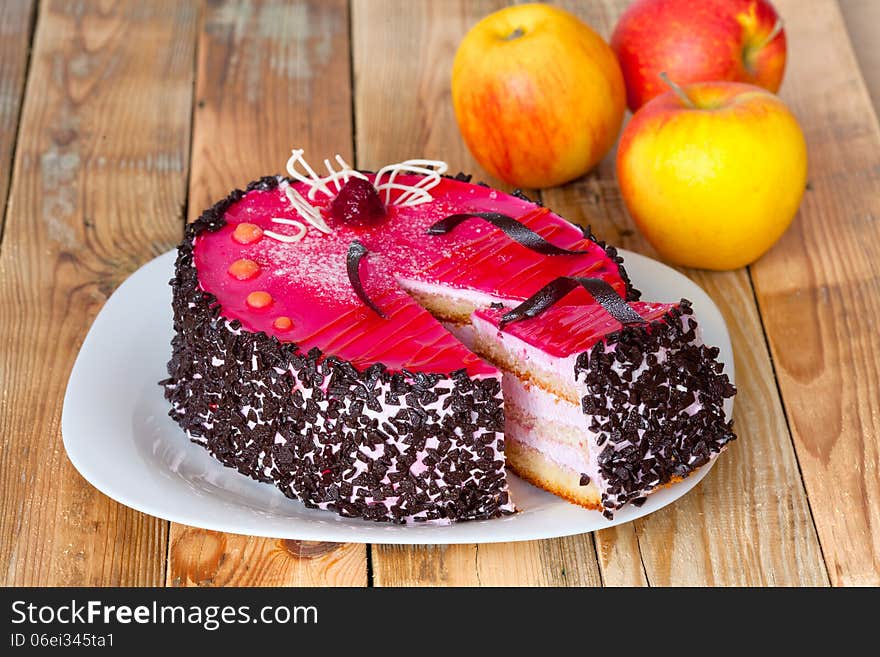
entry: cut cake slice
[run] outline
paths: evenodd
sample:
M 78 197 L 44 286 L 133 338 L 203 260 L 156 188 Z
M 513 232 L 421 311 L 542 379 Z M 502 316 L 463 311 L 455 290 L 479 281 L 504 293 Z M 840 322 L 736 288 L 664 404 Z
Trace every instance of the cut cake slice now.
M 604 304 L 550 306 L 582 279 L 559 279 L 514 310 L 495 308 L 477 310 L 471 318 L 475 334 L 474 349 L 502 369 L 507 463 L 522 478 L 585 507 L 603 510 L 608 515 L 630 501 L 639 506 L 647 495 L 665 485 L 684 478 L 717 456 L 734 437 L 731 421 L 726 419 L 723 401 L 736 393 L 718 359 L 718 348 L 704 346 L 689 301 L 667 304 L 635 302 L 628 304 L 618 296 L 603 298 Z M 546 290 L 555 284 L 560 295 L 548 300 Z

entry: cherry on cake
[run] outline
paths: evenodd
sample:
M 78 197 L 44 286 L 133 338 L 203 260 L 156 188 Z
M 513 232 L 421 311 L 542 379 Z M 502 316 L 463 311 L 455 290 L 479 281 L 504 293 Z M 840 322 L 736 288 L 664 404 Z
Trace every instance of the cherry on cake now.
M 507 486 L 506 465 L 533 483 L 584 506 L 610 512 L 692 472 L 719 454 L 734 436 L 722 402 L 734 392 L 713 349 L 702 345 L 690 305 L 640 303 L 615 249 L 530 200 L 471 183 L 466 176 L 447 177 L 444 162 L 412 160 L 369 173 L 354 171 L 339 156 L 321 176 L 294 150 L 286 177 L 266 177 L 228 195 L 187 228 L 172 280 L 175 336 L 165 393 L 172 406 L 170 415 L 220 462 L 258 480 L 275 484 L 288 496 L 344 516 L 399 522 L 440 522 L 491 518 L 516 511 Z

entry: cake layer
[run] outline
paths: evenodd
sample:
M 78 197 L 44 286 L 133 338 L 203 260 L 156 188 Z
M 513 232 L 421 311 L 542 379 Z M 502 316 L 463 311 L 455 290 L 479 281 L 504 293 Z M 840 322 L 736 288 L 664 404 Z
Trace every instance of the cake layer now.
M 502 387 L 505 403 L 505 437 L 508 454 L 508 465 L 518 472 L 523 470 L 522 458 L 510 457 L 511 448 L 517 447 L 520 455 L 527 456 L 532 452 L 538 453 L 543 461 L 550 461 L 540 467 L 544 472 L 552 465 L 560 470 L 555 478 L 557 487 L 570 484 L 563 496 L 580 504 L 583 499 L 589 499 L 588 508 L 595 508 L 600 505 L 599 484 L 601 476 L 597 459 L 596 436 L 586 425 L 586 420 L 579 404 L 573 404 L 544 389 L 540 385 L 522 381 L 517 375 L 503 371 Z M 587 493 L 582 489 L 591 482 L 591 490 Z M 571 483 L 577 478 L 577 485 Z
M 594 479 L 598 471 L 595 460 L 590 458 L 590 449 L 582 433 L 578 434 L 574 428 L 556 424 L 551 420 L 544 418 L 540 420 L 516 413 L 506 412 L 505 433 L 508 440 L 514 439 L 540 452 L 558 464 Z
M 523 380 L 518 376 L 508 371 L 502 371 L 502 390 L 505 403 L 505 412 L 508 417 L 519 414 L 533 421 L 546 421 L 572 429 L 580 442 L 584 437 L 584 418 L 580 403 L 573 403 L 556 394 L 545 389 L 539 384 Z
M 535 449 L 513 437 L 508 439 L 506 450 L 508 466 L 519 476 L 532 484 L 581 506 L 592 509 L 602 509 L 600 493 L 594 483 L 582 485 L 581 475 L 574 470 L 560 465 Z
M 489 306 L 493 303 L 499 302 L 499 298 L 471 290 L 456 289 L 409 279 L 397 279 L 400 286 L 420 305 L 441 321 L 462 324 L 470 324 L 470 317 L 476 309 Z
M 578 456 L 562 449 L 546 436 L 542 421 L 550 419 L 542 395 L 532 392 L 544 387 L 569 400 L 573 392 L 580 404 L 586 447 L 581 465 L 599 490 L 606 512 L 641 498 L 673 480 L 683 478 L 716 456 L 735 436 L 724 412 L 724 399 L 736 393 L 717 360 L 718 349 L 703 346 L 689 302 L 683 301 L 676 306 L 634 303 L 629 306 L 647 321 L 624 326 L 611 318 L 601 306 L 553 306 L 538 316 L 501 327 L 506 310 L 484 309 L 474 313 L 475 349 L 503 367 L 506 390 L 517 387 L 507 380 L 511 376 L 523 381 L 517 408 L 532 408 L 526 415 L 537 419 L 533 426 L 527 421 L 507 422 L 507 435 L 534 426 L 534 431 L 516 438 L 521 444 L 572 467 Z M 577 337 L 567 337 L 562 327 L 577 327 Z

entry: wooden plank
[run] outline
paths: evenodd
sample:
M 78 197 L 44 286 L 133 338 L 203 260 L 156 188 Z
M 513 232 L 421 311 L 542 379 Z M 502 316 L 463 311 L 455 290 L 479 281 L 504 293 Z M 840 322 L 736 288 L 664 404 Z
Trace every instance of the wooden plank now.
M 777 3 L 791 35 L 788 72 L 781 94 L 799 118 L 807 138 L 810 160 L 809 186 L 798 217 L 778 245 L 752 267 L 753 278 L 799 460 L 831 580 L 834 585 L 879 585 L 880 577 L 880 330 L 880 129 L 850 45 L 839 7 L 831 0 L 783 0 Z
M 596 542 L 605 585 L 627 585 L 649 582 L 653 585 L 821 585 L 827 581 L 816 537 L 783 414 L 747 273 L 743 270 L 727 273 L 686 270 L 686 274 L 702 286 L 719 306 L 730 329 L 736 361 L 738 394 L 735 407 L 737 440 L 699 487 L 671 506 L 634 523 L 596 533 Z M 598 234 L 623 247 L 657 257 L 627 218 L 609 160 L 598 171 L 583 181 L 544 193 L 546 203 L 578 223 L 591 224 Z
M 455 172 L 461 170 L 497 188 L 510 190 L 511 186 L 493 177 L 479 165 L 467 149 L 457 127 L 451 99 L 450 78 L 453 57 L 458 44 L 465 34 L 480 18 L 509 4 L 503 0 L 450 1 L 442 3 L 408 2 L 401 0 L 354 0 L 352 7 L 352 46 L 354 50 L 356 127 L 358 167 L 367 169 L 413 157 L 445 157 Z
M 343 0 L 332 0 L 239 2 L 226 0 L 207 4 L 200 28 L 189 215 L 191 220 L 229 191 L 263 175 L 282 172 L 291 148 L 299 146 L 321 159 L 338 152 L 352 162 L 352 137 L 347 3 Z M 366 549 L 365 545 L 308 543 L 223 534 L 171 524 L 168 577 L 170 585 L 367 585 Z
M 162 583 L 168 524 L 114 503 L 83 480 L 64 456 L 59 427 L 63 394 L 71 366 L 89 325 L 110 292 L 141 264 L 172 246 L 180 237 L 180 211 L 185 201 L 196 18 L 191 6 L 169 0 L 142 6 L 128 3 L 108 7 L 105 2 L 82 1 L 41 3 L 10 191 L 9 212 L 0 261 L 0 519 L 0 576 L 6 585 L 154 585 Z
M 839 0 L 840 7 L 844 18 L 848 34 L 863 77 L 873 101 L 876 115 L 880 110 L 880 3 L 875 0 Z
M 373 584 L 378 587 L 395 586 L 600 586 L 594 543 L 588 534 L 551 540 L 487 544 L 399 546 L 373 545 Z
M 691 270 L 685 272 L 706 290 L 720 308 L 731 331 L 739 389 L 735 407 L 736 430 L 739 438 L 698 488 L 672 506 L 627 526 L 599 532 L 595 536 L 605 585 L 649 583 L 653 585 L 822 585 L 827 578 L 777 390 L 747 272 L 714 273 Z M 614 180 L 614 156 L 612 152 L 591 176 L 565 187 L 543 192 L 546 203 L 572 220 L 592 225 L 596 233 L 612 243 L 655 257 L 627 215 Z M 607 0 L 601 3 L 559 2 L 607 37 L 627 1 Z
M 503 188 L 477 165 L 464 146 L 454 119 L 449 90 L 449 73 L 456 46 L 469 28 L 483 16 L 507 4 L 501 1 L 467 2 L 460 0 L 437 3 L 400 1 L 384 2 L 357 0 L 353 5 L 352 25 L 356 87 L 357 163 L 361 168 L 372 168 L 411 157 L 444 158 L 454 171 L 463 170 Z M 593 543 L 590 534 L 558 540 L 489 545 L 417 546 L 372 546 L 373 583 L 383 586 L 410 585 L 596 585 L 600 583 Z
M 362 586 L 366 584 L 365 546 L 353 544 L 297 541 L 243 536 L 203 530 L 173 524 L 170 550 L 169 585 L 174 586 Z
M 9 0 L 0 5 L 0 245 L 1 247 L 6 204 L 15 140 L 18 130 L 19 112 L 23 96 L 35 5 L 35 0 Z

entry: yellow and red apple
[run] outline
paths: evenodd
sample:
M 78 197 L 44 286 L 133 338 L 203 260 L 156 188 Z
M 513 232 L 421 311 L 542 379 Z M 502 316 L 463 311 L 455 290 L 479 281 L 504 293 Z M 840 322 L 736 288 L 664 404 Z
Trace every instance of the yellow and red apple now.
M 658 75 L 664 71 L 679 84 L 717 80 L 735 81 L 758 85 L 776 93 L 783 79 L 786 57 L 786 40 L 781 20 L 768 0 L 635 0 L 621 16 L 612 36 L 611 45 L 619 60 L 626 83 L 628 106 L 634 112 L 652 98 L 666 91 Z
M 574 15 L 555 7 L 539 3 L 512 6 L 487 16 L 470 30 L 457 49 L 452 72 L 452 96 L 456 117 L 464 140 L 478 162 L 492 175 L 519 187 L 542 188 L 561 184 L 585 174 L 611 149 L 620 131 L 625 107 L 624 81 L 614 53 L 600 36 Z
M 617 151 L 617 175 L 623 199 L 637 226 L 664 259 L 675 264 L 717 270 L 733 269 L 749 264 L 766 252 L 780 237 L 794 218 L 806 186 L 807 154 L 804 136 L 795 117 L 778 97 L 758 86 L 729 82 L 704 82 L 677 88 L 651 100 L 636 113 L 623 132 Z

